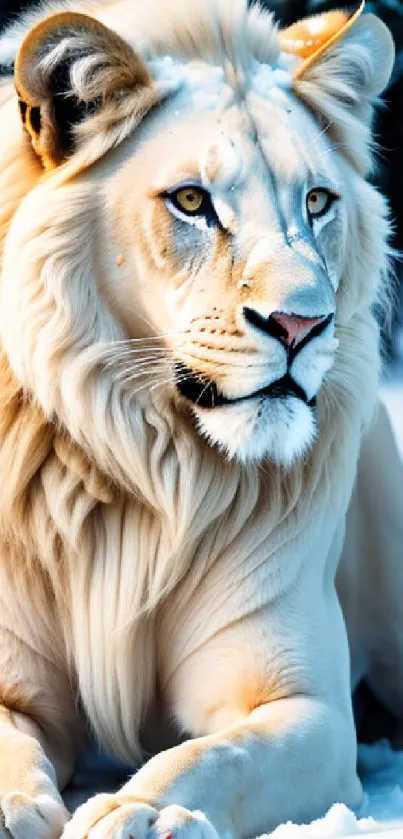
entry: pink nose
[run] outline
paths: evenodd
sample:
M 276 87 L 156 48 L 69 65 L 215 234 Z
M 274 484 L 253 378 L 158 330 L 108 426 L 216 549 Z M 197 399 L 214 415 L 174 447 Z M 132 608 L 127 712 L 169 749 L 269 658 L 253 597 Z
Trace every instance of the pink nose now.
M 282 343 L 289 347 L 299 344 L 303 338 L 309 335 L 313 328 L 326 319 L 326 315 L 312 318 L 294 315 L 290 315 L 280 312 L 274 312 L 271 317 L 281 328 L 284 332 L 279 337 Z

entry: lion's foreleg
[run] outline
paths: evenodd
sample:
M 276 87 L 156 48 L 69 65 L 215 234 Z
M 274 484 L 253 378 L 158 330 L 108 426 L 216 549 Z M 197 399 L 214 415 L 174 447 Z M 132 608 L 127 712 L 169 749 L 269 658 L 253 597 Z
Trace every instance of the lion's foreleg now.
M 123 789 L 122 794 L 138 794 L 150 803 L 157 801 L 160 807 L 175 803 L 205 812 L 220 835 L 246 836 L 273 829 L 278 823 L 291 818 L 297 821 L 309 820 L 316 814 L 323 813 L 337 798 L 354 807 L 360 800 L 360 787 L 350 760 L 343 765 L 340 743 L 348 729 L 341 715 L 321 701 L 306 697 L 293 697 L 260 706 L 241 722 L 211 736 L 187 742 L 170 753 L 163 753 L 144 767 Z
M 137 773 L 120 791 L 117 796 L 98 796 L 80 809 L 66 829 L 65 839 L 114 839 L 119 835 L 144 839 L 149 826 L 154 825 L 155 836 L 184 833 L 208 839 L 217 833 L 221 837 L 248 837 L 273 829 L 279 822 L 287 820 L 306 821 L 325 812 L 337 799 L 355 807 L 360 801 L 361 789 L 355 774 L 354 756 L 343 765 L 348 727 L 336 710 L 315 699 L 304 697 L 295 697 L 267 704 L 256 709 L 245 719 L 215 734 L 189 741 L 156 756 Z
M 63 804 L 59 791 L 68 781 L 73 771 L 80 737 L 80 725 L 66 676 L 12 633 L 3 629 L 0 633 L 0 839 L 59 839 L 69 814 Z
M 3 706 L 0 710 L 0 837 L 6 836 L 21 839 L 24 835 L 41 839 L 58 839 L 68 816 L 58 791 L 55 772 L 40 743 L 42 738 L 40 728 L 27 716 L 14 713 Z

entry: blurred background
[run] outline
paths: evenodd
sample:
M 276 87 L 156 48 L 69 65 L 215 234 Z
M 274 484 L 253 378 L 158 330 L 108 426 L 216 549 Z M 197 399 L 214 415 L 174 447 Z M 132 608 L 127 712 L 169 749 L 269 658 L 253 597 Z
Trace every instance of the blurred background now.
M 394 223 L 393 246 L 403 254 L 403 0 L 367 0 L 366 10 L 375 12 L 389 27 L 394 37 L 396 48 L 396 59 L 394 71 L 388 88 L 384 96 L 384 104 L 377 112 L 374 131 L 378 149 L 373 180 L 389 198 L 392 216 Z M 391 325 L 383 327 L 383 340 L 385 359 L 385 370 L 384 397 L 391 411 L 397 435 L 403 451 L 403 262 L 396 258 L 394 269 L 395 302 Z M 274 12 L 281 25 L 287 25 L 307 15 L 351 5 L 343 0 L 248 0 L 252 3 L 256 2 Z M 39 4 L 39 0 L 0 0 L 0 31 L 23 10 Z M 192 0 L 183 0 L 184 8 Z

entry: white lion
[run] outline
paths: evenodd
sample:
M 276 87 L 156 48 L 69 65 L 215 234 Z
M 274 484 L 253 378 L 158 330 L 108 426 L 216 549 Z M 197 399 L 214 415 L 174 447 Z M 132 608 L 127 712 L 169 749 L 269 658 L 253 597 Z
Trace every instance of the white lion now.
M 279 32 L 269 15 L 238 0 L 170 0 L 77 2 L 25 16 L 1 40 L 0 217 L 1 244 L 0 523 L 0 835 L 19 839 L 123 839 L 167 836 L 245 838 L 288 820 L 308 820 L 323 813 L 335 799 L 353 807 L 361 802 L 350 688 L 365 674 L 386 705 L 401 714 L 403 696 L 401 470 L 385 414 L 379 411 L 369 434 L 377 399 L 379 340 L 372 304 L 387 302 L 388 224 L 385 201 L 369 182 L 372 107 L 390 75 L 394 52 L 388 30 L 372 15 L 328 13 Z M 80 808 L 69 823 L 59 792 L 71 777 L 86 724 L 106 746 L 133 763 L 151 731 L 158 752 L 116 795 L 100 795 Z M 362 440 L 366 433 L 342 559 L 339 563 Z M 347 636 L 335 584 L 337 567 L 352 659 L 351 678 Z M 10 76 L 14 65 L 19 109 Z

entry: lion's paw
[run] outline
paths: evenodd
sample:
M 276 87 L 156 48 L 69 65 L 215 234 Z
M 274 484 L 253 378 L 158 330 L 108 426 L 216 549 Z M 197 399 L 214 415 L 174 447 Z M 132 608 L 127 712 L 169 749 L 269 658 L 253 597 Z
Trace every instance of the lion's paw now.
M 154 826 L 156 839 L 168 839 L 169 836 L 173 839 L 218 839 L 218 835 L 215 829 L 202 812 L 189 810 L 177 805 L 171 805 L 161 810 L 158 818 Z
M 69 817 L 68 812 L 60 800 L 48 794 L 40 794 L 34 797 L 22 792 L 10 792 L 3 796 L 0 802 L 0 839 L 50 839 L 60 839 L 64 827 Z
M 168 806 L 160 811 L 139 802 L 130 802 L 130 799 L 113 795 L 102 794 L 94 797 L 78 809 L 64 831 L 62 839 L 219 839 L 215 829 L 201 812 L 188 810 L 176 805 Z

